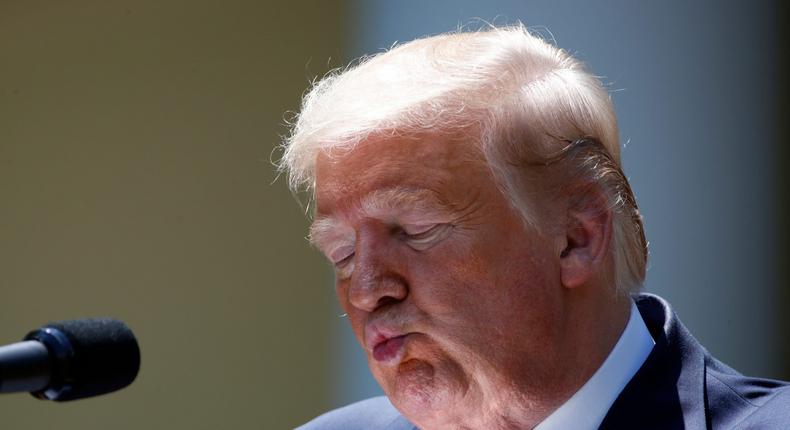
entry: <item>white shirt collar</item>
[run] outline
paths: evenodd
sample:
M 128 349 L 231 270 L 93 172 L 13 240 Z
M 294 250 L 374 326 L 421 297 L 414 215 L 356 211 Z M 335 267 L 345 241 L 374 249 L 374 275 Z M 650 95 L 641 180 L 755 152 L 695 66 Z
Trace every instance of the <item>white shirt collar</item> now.
M 613 403 L 647 358 L 655 344 L 635 304 L 632 302 L 629 321 L 620 338 L 604 362 L 588 381 L 570 398 L 537 426 L 534 430 L 563 430 L 567 429 L 586 430 L 597 430 Z

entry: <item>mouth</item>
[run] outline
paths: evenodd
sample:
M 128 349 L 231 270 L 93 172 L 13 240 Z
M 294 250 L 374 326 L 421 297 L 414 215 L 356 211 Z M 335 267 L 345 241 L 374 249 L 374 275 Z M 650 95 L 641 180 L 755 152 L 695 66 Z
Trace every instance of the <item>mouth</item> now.
M 387 365 L 395 365 L 402 359 L 405 352 L 405 344 L 410 332 L 406 330 L 400 325 L 392 325 L 381 321 L 369 323 L 365 329 L 365 345 L 367 350 L 375 361 Z
M 386 338 L 377 342 L 372 349 L 373 358 L 377 361 L 386 364 L 391 364 L 399 362 L 404 352 L 404 345 L 407 334 Z

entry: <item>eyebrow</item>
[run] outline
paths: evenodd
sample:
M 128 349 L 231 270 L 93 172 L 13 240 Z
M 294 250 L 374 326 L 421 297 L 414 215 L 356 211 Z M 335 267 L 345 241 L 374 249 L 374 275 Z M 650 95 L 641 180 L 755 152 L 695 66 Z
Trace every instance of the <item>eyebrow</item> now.
M 365 196 L 361 201 L 362 213 L 366 216 L 376 216 L 382 213 L 389 213 L 396 211 L 414 210 L 427 212 L 448 211 L 449 206 L 439 199 L 437 193 L 428 189 L 421 188 L 393 187 L 375 191 Z
M 441 214 L 449 213 L 451 209 L 435 192 L 428 189 L 422 188 L 393 187 L 374 191 L 364 196 L 358 206 L 363 217 L 383 218 L 387 215 L 401 213 L 409 211 L 417 211 L 426 213 Z M 342 222 L 337 215 L 318 215 L 310 226 L 308 239 L 313 246 L 320 248 L 328 242 L 337 231 Z
M 312 246 L 321 249 L 329 240 L 332 233 L 336 231 L 339 223 L 337 219 L 333 217 L 319 217 L 309 226 L 308 240 Z

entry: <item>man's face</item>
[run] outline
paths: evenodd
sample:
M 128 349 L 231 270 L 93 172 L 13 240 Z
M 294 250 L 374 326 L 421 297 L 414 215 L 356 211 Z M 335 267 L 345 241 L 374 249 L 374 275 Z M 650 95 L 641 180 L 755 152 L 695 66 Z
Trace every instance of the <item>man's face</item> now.
M 462 415 L 457 409 L 482 400 L 494 398 L 507 387 L 534 394 L 550 388 L 541 386 L 552 372 L 563 371 L 552 367 L 557 337 L 562 330 L 562 306 L 557 247 L 549 238 L 527 227 L 499 190 L 481 155 L 465 142 L 429 137 L 420 139 L 392 138 L 366 141 L 346 155 L 318 155 L 316 170 L 316 219 L 311 230 L 312 240 L 336 266 L 336 294 L 348 316 L 356 337 L 366 351 L 371 371 L 393 403 L 408 416 L 428 419 L 435 413 Z

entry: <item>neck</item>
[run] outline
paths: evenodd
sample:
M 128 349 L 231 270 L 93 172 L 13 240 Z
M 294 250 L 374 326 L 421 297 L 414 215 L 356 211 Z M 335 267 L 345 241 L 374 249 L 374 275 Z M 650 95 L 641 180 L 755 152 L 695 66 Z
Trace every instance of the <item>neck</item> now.
M 631 305 L 631 300 L 629 296 L 599 289 L 590 288 L 567 292 L 567 316 L 564 336 L 565 348 L 559 361 L 566 370 L 566 384 L 569 388 L 557 406 L 574 394 L 596 371 L 607 357 L 621 336 L 629 320 Z
M 631 299 L 624 295 L 614 297 L 593 288 L 580 288 L 563 292 L 561 312 L 557 315 L 555 338 L 551 342 L 554 346 L 542 362 L 545 372 L 537 379 L 533 368 L 529 373 L 531 379 L 519 381 L 511 375 L 488 375 L 478 381 L 477 390 L 464 400 L 463 412 L 439 423 L 432 420 L 417 423 L 424 429 L 456 428 L 461 429 L 515 429 L 532 428 L 538 424 L 566 401 L 588 381 L 610 353 L 626 326 L 630 313 Z
M 552 361 L 557 365 L 552 368 L 542 386 L 546 388 L 539 396 L 536 403 L 541 405 L 534 409 L 537 413 L 531 414 L 529 425 L 521 428 L 533 428 L 564 403 L 584 385 L 602 365 L 621 336 L 629 320 L 632 301 L 628 295 L 615 293 L 607 286 L 599 284 L 563 291 L 564 313 L 560 324 L 562 328 L 558 335 L 560 347 L 556 351 Z

